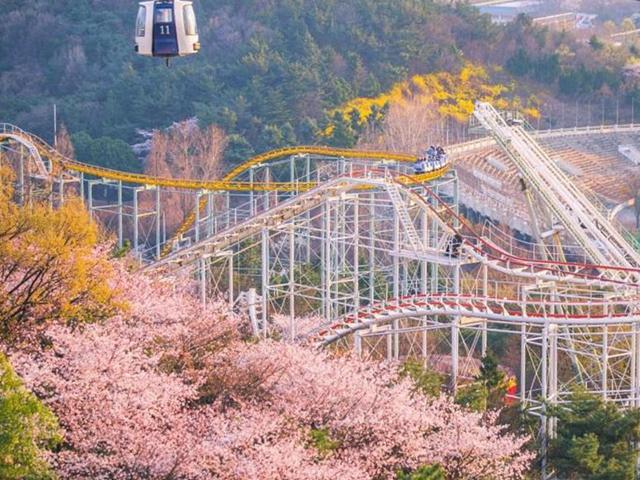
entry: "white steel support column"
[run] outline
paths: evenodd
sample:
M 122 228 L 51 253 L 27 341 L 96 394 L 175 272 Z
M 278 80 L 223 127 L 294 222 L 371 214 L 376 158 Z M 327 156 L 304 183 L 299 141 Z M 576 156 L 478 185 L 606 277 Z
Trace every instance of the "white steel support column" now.
M 224 193 L 225 197 L 225 208 L 227 220 L 227 228 L 229 228 L 231 224 L 231 219 L 230 194 L 229 190 Z
M 637 395 L 636 396 L 637 384 L 637 360 L 636 356 L 637 344 L 637 339 L 636 335 L 637 323 L 634 323 L 631 325 L 630 340 L 631 351 L 629 352 L 630 356 L 630 387 L 629 406 L 635 407 Z
M 527 386 L 526 382 L 527 368 L 527 325 L 523 322 L 520 328 L 520 367 L 519 384 L 520 401 L 522 405 L 525 405 L 527 392 L 526 394 Z M 523 318 L 526 314 L 526 308 L 527 292 L 523 289 L 519 295 L 521 298 L 521 311 Z
M 557 324 L 551 324 L 549 327 L 550 356 L 549 363 L 549 387 L 548 400 L 551 405 L 556 405 L 558 400 L 558 337 L 558 328 Z M 553 439 L 555 436 L 555 427 L 556 419 L 553 417 L 549 417 L 548 422 L 549 422 L 548 437 Z
M 399 320 L 395 319 L 393 322 L 393 359 L 397 361 L 400 357 L 400 332 L 399 334 L 400 325 Z
M 325 319 L 329 319 L 327 307 L 326 289 L 327 277 L 328 273 L 326 270 L 326 259 L 327 255 L 326 248 L 326 237 L 327 221 L 326 216 L 327 205 L 323 204 L 321 208 L 321 217 L 320 221 L 321 223 L 320 244 L 320 293 L 322 309 L 322 314 Z
M 250 203 L 250 215 L 251 217 L 255 216 L 255 194 L 254 190 L 255 174 L 255 166 L 251 166 L 249 170 L 249 180 L 251 189 L 249 193 Z
M 94 181 L 90 180 L 87 185 L 88 189 L 88 207 L 89 215 L 92 220 L 94 215 L 93 210 L 93 187 Z
M 451 326 L 451 389 L 454 396 L 457 392 L 459 368 L 459 353 L 460 319 L 459 315 L 454 315 L 452 319 Z M 457 296 L 460 292 L 460 267 L 458 263 L 454 268 L 454 292 Z
M 369 264 L 368 268 L 369 272 L 369 303 L 372 304 L 375 302 L 375 239 L 376 232 L 375 231 L 375 217 L 376 213 L 375 198 L 375 193 L 369 193 L 369 243 L 368 248 L 369 258 L 368 260 Z
M 541 398 L 543 402 L 542 407 L 542 411 L 540 437 L 542 464 L 542 478 L 546 480 L 547 460 L 548 432 L 548 423 L 546 402 L 548 398 L 548 355 L 549 333 L 549 323 L 546 321 L 542 332 L 541 371 Z
M 332 294 L 331 296 L 334 307 L 332 312 L 333 318 L 339 317 L 342 313 L 340 309 L 341 299 L 340 284 L 345 268 L 345 228 L 344 222 L 345 204 L 344 200 L 340 200 L 336 202 L 333 211 L 334 223 L 332 227 L 332 237 L 330 237 L 330 243 L 329 252 L 331 252 L 330 261 L 331 266 L 329 271 L 335 273 L 335 279 L 332 283 Z
M 207 236 L 209 237 L 214 234 L 214 217 L 215 213 L 214 198 L 214 194 L 210 191 L 206 193 L 207 197 Z
M 80 198 L 84 205 L 85 201 L 85 187 L 84 185 L 85 181 L 84 172 L 80 172 L 79 176 L 80 186 Z
M 423 365 L 426 369 L 428 354 L 428 332 L 427 328 L 428 324 L 428 317 L 424 316 L 422 320 L 421 345 L 421 353 L 423 360 Z M 429 271 L 429 262 L 426 260 L 422 260 L 420 267 L 420 293 L 424 295 L 428 294 L 429 285 L 428 281 Z M 421 213 L 421 233 L 423 245 L 427 248 L 429 245 L 428 216 L 424 210 Z
M 394 207 L 393 214 L 393 286 L 393 300 L 398 306 L 400 303 L 400 295 L 401 297 L 400 284 L 401 280 L 400 275 L 400 261 L 399 257 L 400 245 L 400 219 L 398 213 Z M 393 351 L 393 359 L 396 360 L 399 358 L 399 320 L 393 320 L 392 325 Z
M 295 327 L 295 223 L 292 222 L 289 229 L 289 286 L 288 284 L 289 292 L 289 310 L 290 332 L 290 340 L 292 344 L 295 340 L 296 336 Z
M 200 200 L 201 194 L 199 191 L 195 193 L 195 203 L 194 207 L 195 213 L 195 221 L 194 225 L 195 231 L 195 241 L 196 243 L 200 241 L 200 225 L 201 221 L 200 206 Z
M 265 184 L 268 185 L 271 183 L 271 170 L 269 165 L 265 165 L 267 166 L 264 166 L 265 174 L 264 172 L 265 180 Z M 270 206 L 270 193 L 268 190 L 264 192 L 264 209 L 265 211 L 269 210 Z
M 156 259 L 160 260 L 161 256 L 161 196 L 161 187 L 156 185 L 156 210 L 155 215 L 156 213 Z
M 401 247 L 400 244 L 400 219 L 398 214 L 394 207 L 393 214 L 393 285 L 393 301 L 399 304 L 400 290 L 400 265 L 399 252 Z
M 263 334 L 266 339 L 268 332 L 268 318 L 269 296 L 270 268 L 270 245 L 269 230 L 263 227 L 261 235 L 261 250 L 262 258 L 261 265 L 262 287 L 262 322 Z
M 123 188 L 122 181 L 118 181 L 118 187 L 117 191 L 118 199 L 118 232 L 117 230 L 118 238 L 118 247 L 122 248 L 124 243 L 123 238 L 123 217 L 124 213 L 123 208 L 124 208 L 123 201 Z
M 135 187 L 133 190 L 133 251 L 135 256 L 138 257 L 139 241 L 139 207 L 138 196 L 140 189 Z
M 428 294 L 428 273 L 429 263 L 426 259 L 421 261 L 420 268 L 420 293 L 424 295 Z M 420 224 L 421 222 L 421 230 L 422 242 L 425 247 L 429 247 L 428 215 L 422 210 Z
M 234 273 L 234 257 L 233 252 L 230 252 L 228 259 L 228 291 L 229 305 L 232 310 L 235 303 L 235 297 L 234 280 L 235 282 Z
M 331 204 L 327 203 L 324 209 L 324 219 L 323 254 L 323 270 L 324 274 L 323 297 L 325 304 L 326 313 L 325 316 L 326 319 L 333 319 L 333 310 L 332 306 L 333 302 L 332 293 L 332 281 L 331 277 L 332 273 L 333 253 L 331 246 L 332 229 L 331 218 Z
M 635 359 L 635 373 L 634 378 L 635 384 L 635 388 L 632 394 L 635 402 L 633 405 L 636 407 L 640 407 L 640 323 L 636 322 L 633 325 L 633 330 L 632 334 L 634 339 L 633 344 L 633 348 L 632 355 Z
M 431 293 L 437 294 L 439 290 L 439 272 L 437 263 L 431 263 Z M 431 232 L 433 240 L 432 248 L 437 248 L 438 245 L 439 229 L 440 231 L 438 221 L 434 218 L 432 222 Z M 439 204 L 438 198 L 433 198 L 433 206 L 437 211 Z M 439 194 L 438 190 L 436 185 L 436 194 Z
M 354 198 L 353 213 L 353 287 L 353 306 L 354 310 L 358 309 L 360 305 L 360 283 L 359 285 L 360 277 L 359 253 L 360 247 L 360 212 L 359 197 Z
M 520 365 L 519 386 L 520 402 L 524 407 L 526 400 L 526 376 L 527 354 L 527 325 L 523 322 L 520 328 Z M 525 308 L 523 304 L 522 310 L 524 315 Z
M 163 245 L 167 243 L 167 239 L 166 216 L 166 212 L 163 211 L 162 214 L 162 243 Z
M 206 308 L 207 302 L 207 297 L 206 293 L 207 287 L 207 274 L 206 270 L 207 268 L 206 261 L 204 257 L 200 257 L 199 262 L 200 286 L 200 295 L 201 305 Z
M 306 263 L 311 263 L 311 247 L 312 235 L 310 226 L 311 220 L 311 212 L 307 211 L 305 214 L 306 222 L 309 227 L 307 227 L 306 250 Z M 309 155 L 305 155 L 305 182 L 311 183 L 311 160 Z
M 484 320 L 482 323 L 481 353 L 482 357 L 486 357 L 488 348 L 488 320 Z M 486 300 L 488 297 L 488 267 L 485 263 L 482 266 L 483 281 L 482 279 L 482 290 L 483 296 Z
M 355 354 L 358 359 L 362 359 L 362 336 L 360 332 L 358 331 L 357 330 L 354 334 L 354 352 Z
M 601 380 L 602 398 L 606 400 L 608 393 L 608 363 L 609 361 L 608 328 L 606 324 L 602 324 L 602 341 L 601 364 Z

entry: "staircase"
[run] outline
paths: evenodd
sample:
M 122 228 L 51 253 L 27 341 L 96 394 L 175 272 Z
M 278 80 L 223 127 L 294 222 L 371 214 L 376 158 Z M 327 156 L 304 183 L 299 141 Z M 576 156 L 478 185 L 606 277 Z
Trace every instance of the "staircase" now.
M 407 205 L 400 192 L 397 184 L 393 178 L 389 174 L 385 179 L 385 188 L 393 204 L 395 211 L 398 216 L 404 232 L 406 235 L 412 250 L 418 252 L 423 250 L 424 246 L 407 209 Z

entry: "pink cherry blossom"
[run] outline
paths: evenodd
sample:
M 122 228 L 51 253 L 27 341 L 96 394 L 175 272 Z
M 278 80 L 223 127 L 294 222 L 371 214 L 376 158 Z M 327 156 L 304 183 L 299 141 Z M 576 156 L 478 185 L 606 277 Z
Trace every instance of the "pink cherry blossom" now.
M 65 447 L 52 455 L 52 463 L 62 478 L 130 479 L 134 478 L 335 480 L 393 479 L 399 469 L 411 469 L 428 464 L 441 463 L 451 479 L 523 479 L 533 457 L 523 449 L 528 439 L 503 432 L 494 414 L 483 415 L 462 409 L 445 396 L 432 400 L 414 392 L 409 380 L 399 378 L 395 365 L 367 363 L 276 341 L 245 342 L 239 333 L 240 320 L 221 301 L 201 308 L 187 278 L 156 278 L 129 273 L 118 264 L 117 286 L 130 307 L 120 315 L 103 322 L 72 329 L 61 325 L 48 328 L 52 346 L 41 350 L 28 349 L 12 352 L 12 360 L 28 386 L 55 411 L 65 432 Z M 318 450 L 310 437 L 313 429 L 326 431 L 335 447 L 324 453 Z

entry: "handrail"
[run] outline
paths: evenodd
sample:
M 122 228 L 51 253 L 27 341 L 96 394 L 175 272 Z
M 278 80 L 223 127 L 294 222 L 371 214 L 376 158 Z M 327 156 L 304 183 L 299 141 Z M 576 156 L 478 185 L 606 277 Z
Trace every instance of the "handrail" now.
M 439 212 L 422 197 L 414 192 L 413 198 L 421 203 L 437 215 L 440 220 L 446 224 L 445 213 L 447 218 L 458 220 L 460 225 L 459 232 L 468 231 L 470 237 L 491 251 L 494 250 L 498 254 L 493 254 L 470 243 L 469 246 L 489 259 L 503 262 L 508 262 L 512 265 L 531 267 L 536 267 L 566 276 L 570 275 L 609 283 L 630 286 L 640 291 L 640 284 L 633 280 L 626 281 L 615 279 L 606 279 L 578 272 L 574 270 L 602 270 L 633 275 L 640 280 L 640 268 L 566 262 L 525 258 L 519 257 L 503 250 L 477 233 L 473 227 L 428 186 L 424 185 L 422 187 L 429 196 L 437 200 L 445 212 Z M 567 272 L 567 268 L 572 270 Z

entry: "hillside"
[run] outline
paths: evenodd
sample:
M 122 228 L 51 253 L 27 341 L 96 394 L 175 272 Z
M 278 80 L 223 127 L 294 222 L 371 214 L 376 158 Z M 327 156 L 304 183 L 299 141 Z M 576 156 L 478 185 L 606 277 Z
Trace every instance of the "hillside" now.
M 132 31 L 137 5 L 130 1 L 65 0 L 53 3 L 42 0 L 4 1 L 5 20 L 0 27 L 0 119 L 22 125 L 50 139 L 52 135 L 52 104 L 57 103 L 60 119 L 74 135 L 84 131 L 92 137 L 110 137 L 132 143 L 137 139 L 136 130 L 162 127 L 196 114 L 204 123 L 215 123 L 233 135 L 231 146 L 243 154 L 293 143 L 313 142 L 327 111 L 355 97 L 376 95 L 412 74 L 441 70 L 454 71 L 462 66 L 463 52 L 476 42 L 488 40 L 491 25 L 467 7 L 452 8 L 427 1 L 367 0 L 314 2 L 289 0 L 281 2 L 213 0 L 196 1 L 203 51 L 197 58 L 179 59 L 168 70 L 162 62 L 134 56 Z M 9 40 L 21 38 L 15 45 Z
M 636 87 L 623 84 L 621 68 L 629 52 L 613 55 L 606 49 L 579 45 L 567 35 L 536 29 L 525 19 L 507 27 L 499 27 L 467 5 L 449 6 L 426 0 L 363 0 L 314 2 L 310 0 L 258 1 L 206 0 L 196 1 L 203 51 L 196 58 L 178 59 L 168 70 L 161 61 L 134 56 L 132 33 L 137 4 L 129 0 L 64 0 L 52 3 L 43 0 L 3 1 L 5 20 L 0 26 L 0 119 L 20 125 L 51 140 L 52 134 L 52 105 L 57 103 L 60 122 L 66 125 L 83 152 L 98 152 L 86 160 L 100 162 L 100 152 L 122 152 L 123 144 L 114 143 L 115 139 L 131 144 L 141 140 L 136 130 L 160 128 L 196 115 L 203 125 L 216 124 L 230 136 L 226 159 L 234 162 L 251 154 L 286 145 L 317 142 L 347 145 L 357 140 L 351 136 L 322 137 L 330 120 L 327 113 L 357 97 L 376 97 L 411 77 L 439 71 L 456 75 L 469 60 L 503 73 L 502 83 L 513 83 L 512 74 L 531 92 L 554 90 L 569 97 L 622 90 L 631 95 Z

